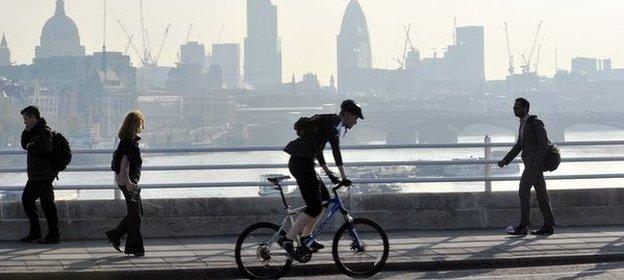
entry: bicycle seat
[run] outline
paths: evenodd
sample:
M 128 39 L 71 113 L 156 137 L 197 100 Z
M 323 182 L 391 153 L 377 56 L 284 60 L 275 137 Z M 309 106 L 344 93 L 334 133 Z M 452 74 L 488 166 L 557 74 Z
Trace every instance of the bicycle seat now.
M 285 175 L 281 175 L 283 176 L 269 177 L 267 178 L 267 182 L 268 181 L 274 184 L 278 184 L 282 181 L 290 178 L 292 177 Z

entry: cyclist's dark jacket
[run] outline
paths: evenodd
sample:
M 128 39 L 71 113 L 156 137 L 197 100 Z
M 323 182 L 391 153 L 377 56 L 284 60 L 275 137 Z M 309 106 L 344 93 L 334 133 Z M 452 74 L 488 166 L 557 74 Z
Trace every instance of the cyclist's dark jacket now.
M 336 114 L 323 114 L 314 116 L 311 118 L 316 118 L 316 130 L 308 135 L 296 139 L 287 144 L 283 150 L 292 156 L 317 159 L 320 165 L 326 164 L 323 154 L 323 151 L 328 141 L 330 143 L 336 165 L 343 165 L 339 144 L 339 131 L 338 126 L 341 122 L 340 117 Z

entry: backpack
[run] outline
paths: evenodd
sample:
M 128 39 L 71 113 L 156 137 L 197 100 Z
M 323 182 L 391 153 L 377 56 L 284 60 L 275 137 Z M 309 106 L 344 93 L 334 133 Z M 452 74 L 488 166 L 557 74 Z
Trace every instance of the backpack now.
M 552 144 L 548 139 L 548 146 L 546 154 L 543 160 L 544 165 L 544 169 L 551 172 L 556 170 L 558 167 L 561 161 L 561 157 L 559 149 L 556 145 Z M 536 135 L 533 123 L 534 118 L 531 118 L 531 128 L 533 131 L 534 135 Z
M 52 137 L 53 147 L 51 161 L 52 166 L 56 172 L 64 171 L 71 161 L 72 159 L 72 154 L 70 146 L 68 140 L 59 132 L 53 130 Z
M 553 171 L 557 169 L 561 161 L 561 157 L 560 154 L 559 149 L 556 145 L 552 144 L 549 144 L 547 152 L 547 156 L 544 159 L 544 168 L 549 171 Z
M 303 137 L 311 134 L 317 131 L 318 129 L 317 121 L 318 119 L 318 115 L 315 115 L 311 117 L 302 117 L 297 120 L 294 124 L 294 129 L 299 137 Z

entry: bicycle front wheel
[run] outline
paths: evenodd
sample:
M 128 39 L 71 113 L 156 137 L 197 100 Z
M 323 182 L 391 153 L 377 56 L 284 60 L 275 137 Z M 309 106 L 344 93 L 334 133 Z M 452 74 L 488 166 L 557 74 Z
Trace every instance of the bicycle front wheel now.
M 244 276 L 250 279 L 276 279 L 285 275 L 292 263 L 285 250 L 280 247 L 277 243 L 277 238 L 286 234 L 283 230 L 278 234 L 276 234 L 279 230 L 279 226 L 273 223 L 261 222 L 252 225 L 245 229 L 240 235 L 236 244 L 235 253 L 235 257 L 238 268 Z
M 389 243 L 386 234 L 380 226 L 371 220 L 362 218 L 355 218 L 352 223 L 346 223 L 338 229 L 333 241 L 332 252 L 334 260 L 339 270 L 345 274 L 352 277 L 369 277 L 375 274 L 381 270 L 385 264 L 389 253 Z

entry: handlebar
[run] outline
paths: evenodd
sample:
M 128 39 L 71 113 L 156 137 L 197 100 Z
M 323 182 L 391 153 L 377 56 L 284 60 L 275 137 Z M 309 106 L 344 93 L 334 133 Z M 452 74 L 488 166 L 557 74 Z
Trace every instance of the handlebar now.
M 342 181 L 337 184 L 337 185 L 332 188 L 332 191 L 335 192 L 341 188 L 344 187 L 348 187 L 352 186 L 352 183 L 348 185 L 343 181 Z

